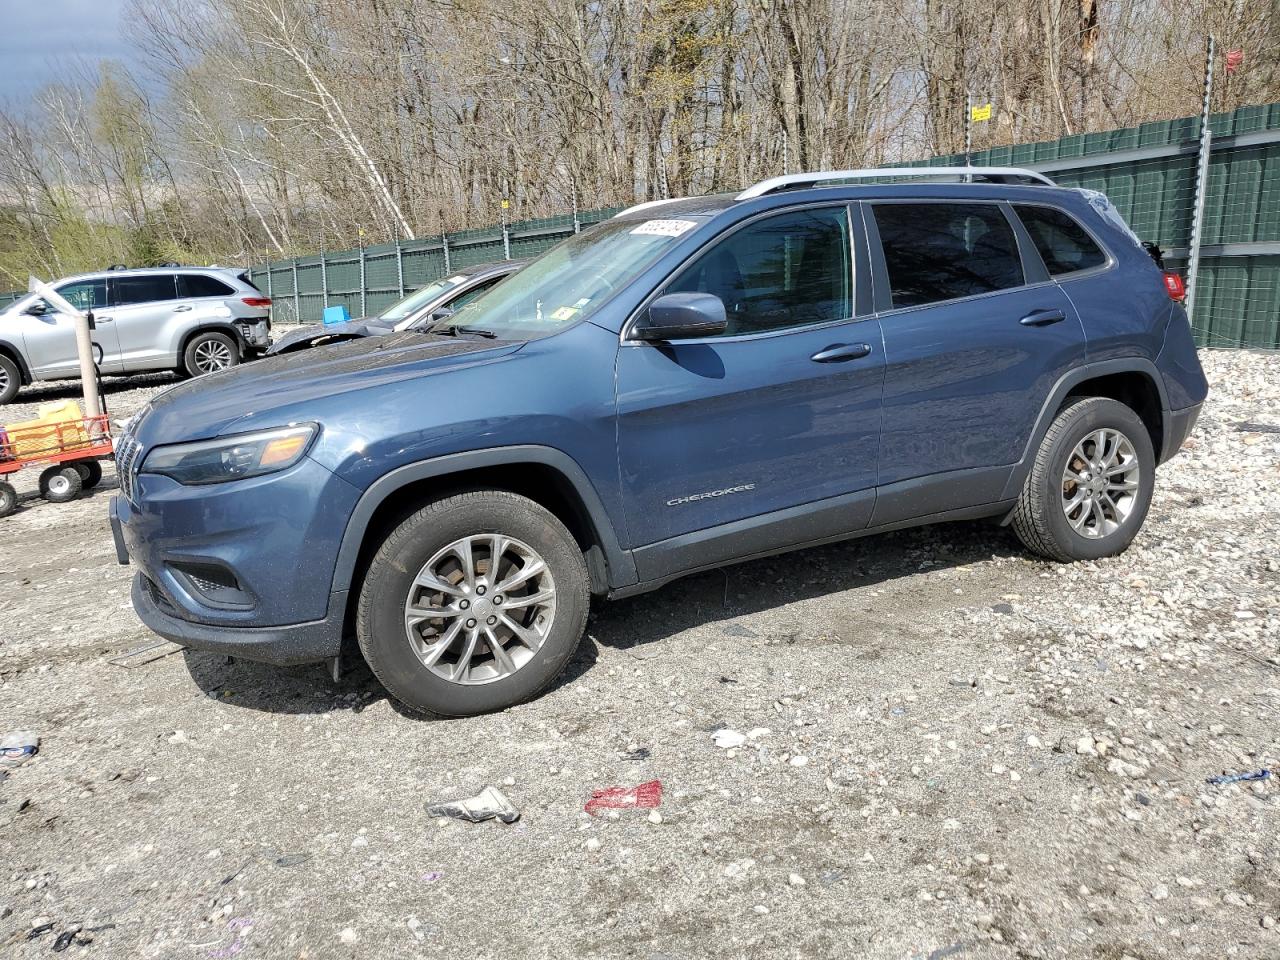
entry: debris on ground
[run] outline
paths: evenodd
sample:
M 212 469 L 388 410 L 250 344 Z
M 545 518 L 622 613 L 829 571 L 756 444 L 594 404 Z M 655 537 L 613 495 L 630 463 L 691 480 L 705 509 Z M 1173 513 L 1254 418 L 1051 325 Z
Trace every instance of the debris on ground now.
M 746 741 L 746 736 L 738 731 L 730 729 L 718 729 L 712 734 L 712 738 L 715 745 L 723 749 L 733 749 L 742 746 Z
M 128 669 L 136 668 L 166 657 L 183 649 L 182 645 L 168 641 L 163 640 L 147 643 L 108 660 L 110 664 Z
M 447 817 L 472 822 L 481 822 L 496 818 L 507 824 L 515 823 L 520 818 L 520 812 L 502 792 L 495 787 L 490 786 L 471 798 L 449 801 L 427 805 L 428 814 L 435 817 Z
M 33 731 L 17 731 L 0 737 L 0 770 L 16 768 L 24 763 L 39 751 L 39 737 Z
M 655 779 L 631 788 L 619 787 L 612 787 L 594 790 L 583 810 L 594 817 L 600 809 L 651 809 L 660 805 L 662 797 L 662 785 L 660 780 Z
M 1226 774 L 1207 778 L 1206 783 L 1213 785 L 1224 785 L 1242 782 L 1266 780 L 1271 777 L 1271 771 L 1266 768 L 1261 770 L 1234 774 Z

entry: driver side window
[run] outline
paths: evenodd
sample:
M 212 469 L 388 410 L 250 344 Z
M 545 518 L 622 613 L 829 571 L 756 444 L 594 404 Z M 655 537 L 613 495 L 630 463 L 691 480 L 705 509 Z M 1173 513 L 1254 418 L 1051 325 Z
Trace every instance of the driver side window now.
M 75 282 L 55 288 L 60 296 L 80 311 L 103 309 L 106 305 L 106 281 L 102 279 Z
M 853 317 L 851 251 L 848 217 L 844 205 L 789 212 L 761 219 L 744 227 L 719 242 L 682 271 L 666 288 L 665 293 L 698 292 L 715 294 L 723 301 L 729 323 L 723 336 L 745 335 L 848 319 Z

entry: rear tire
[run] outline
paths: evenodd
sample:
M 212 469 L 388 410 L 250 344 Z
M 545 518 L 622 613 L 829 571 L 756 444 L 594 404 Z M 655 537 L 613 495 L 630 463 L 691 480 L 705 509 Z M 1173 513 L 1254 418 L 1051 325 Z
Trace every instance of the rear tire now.
M 241 362 L 239 346 L 234 338 L 224 333 L 211 331 L 195 335 L 188 344 L 183 354 L 183 367 L 186 374 L 195 377 L 236 366 Z
M 0 518 L 5 517 L 11 514 L 16 510 L 18 502 L 17 493 L 14 487 L 8 482 L 0 481 Z
M 356 630 L 362 652 L 373 673 L 394 697 L 415 710 L 456 718 L 504 709 L 535 697 L 557 678 L 581 641 L 589 606 L 589 577 L 580 547 L 559 519 L 534 501 L 505 491 L 479 490 L 431 502 L 405 520 L 386 538 L 371 563 L 359 596 Z M 433 610 L 439 617 L 415 615 L 416 610 Z M 491 557 L 499 554 L 496 573 Z
M 21 372 L 16 362 L 8 356 L 0 354 L 0 405 L 8 404 L 14 400 L 22 384 Z
M 48 501 L 54 503 L 68 502 L 77 498 L 82 492 L 81 474 L 74 466 L 54 466 L 45 470 L 40 476 L 39 485 L 42 496 Z
M 1155 455 L 1147 427 L 1130 407 L 1109 398 L 1094 397 L 1075 400 L 1060 410 L 1043 439 L 1012 515 L 1013 528 L 1026 547 L 1044 557 L 1063 562 L 1098 559 L 1122 553 L 1132 542 L 1148 513 L 1154 487 Z
M 72 464 L 80 474 L 83 490 L 91 490 L 101 482 L 103 475 L 101 464 L 95 460 L 80 460 Z

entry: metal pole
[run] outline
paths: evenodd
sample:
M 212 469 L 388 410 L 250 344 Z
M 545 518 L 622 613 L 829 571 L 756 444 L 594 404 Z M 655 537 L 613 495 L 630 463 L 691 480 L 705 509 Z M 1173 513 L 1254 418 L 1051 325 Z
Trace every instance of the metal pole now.
M 361 235 L 359 251 L 361 316 L 367 316 L 366 262 L 365 247 L 363 243 L 363 237 Z
M 783 175 L 790 174 L 789 165 L 789 140 L 787 127 L 784 125 L 782 135 L 783 169 Z
M 447 276 L 451 271 L 450 264 L 450 256 L 448 239 L 446 233 L 442 232 L 441 237 L 442 250 L 443 254 L 444 272 Z
M 269 299 L 271 299 L 273 294 L 273 275 L 272 262 L 268 260 L 266 264 L 267 280 L 267 294 Z
M 322 282 L 322 303 L 324 308 L 327 309 L 329 305 L 329 289 L 327 273 L 327 251 L 322 243 L 320 267 Z
M 964 147 L 965 159 L 965 166 L 971 166 L 972 138 L 972 97 L 970 93 L 966 92 L 964 135 L 965 143 Z
M 1212 96 L 1215 38 L 1212 34 L 1208 36 L 1207 45 L 1200 136 L 1200 146 L 1196 170 L 1195 201 L 1189 247 L 1189 257 L 1186 287 L 1185 306 L 1188 316 L 1192 314 L 1195 291 L 1198 275 L 1211 146 L 1210 113 Z
M 301 321 L 300 314 L 300 299 L 298 283 L 298 275 L 297 260 L 295 257 L 291 263 L 293 286 L 294 322 L 297 323 Z
M 581 227 L 579 216 L 577 192 L 576 191 L 576 180 L 571 174 L 570 178 L 571 196 L 573 223 L 573 230 L 574 234 L 580 233 Z
M 502 226 L 502 231 L 504 254 L 504 259 L 511 260 L 510 245 L 510 236 L 507 218 L 507 213 L 509 205 L 509 200 L 504 196 L 501 202 Z
M 399 291 L 399 295 L 402 299 L 405 295 L 404 269 L 403 266 L 403 251 L 397 228 L 396 245 L 396 253 L 397 275 Z

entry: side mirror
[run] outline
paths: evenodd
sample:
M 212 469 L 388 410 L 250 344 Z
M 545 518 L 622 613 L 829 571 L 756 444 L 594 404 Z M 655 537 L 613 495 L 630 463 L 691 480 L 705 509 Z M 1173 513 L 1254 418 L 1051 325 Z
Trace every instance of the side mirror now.
M 50 312 L 47 304 L 42 300 L 37 300 L 28 306 L 24 312 L 29 315 L 36 316 L 42 316 Z
M 442 307 L 432 311 L 427 320 L 432 323 L 439 322 L 452 316 L 455 312 L 454 310 L 446 307 Z
M 639 317 L 631 335 L 639 341 L 658 342 L 714 336 L 724 333 L 727 328 L 726 308 L 720 298 L 712 294 L 702 293 L 670 293 L 662 296 L 653 301 L 646 312 Z

